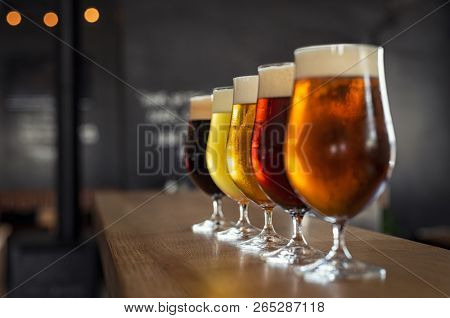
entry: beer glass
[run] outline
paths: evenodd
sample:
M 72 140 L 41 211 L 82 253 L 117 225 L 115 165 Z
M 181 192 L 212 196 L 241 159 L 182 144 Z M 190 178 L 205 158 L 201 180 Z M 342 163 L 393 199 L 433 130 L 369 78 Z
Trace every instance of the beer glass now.
M 312 263 L 323 257 L 323 253 L 309 246 L 303 235 L 301 223 L 304 215 L 309 209 L 298 197 L 288 182 L 285 169 L 283 148 L 287 123 L 287 117 L 290 106 L 294 80 L 295 64 L 290 62 L 264 65 L 258 68 L 259 78 L 259 85 L 255 124 L 252 139 L 252 165 L 257 180 L 262 189 L 269 198 L 291 215 L 293 224 L 293 235 L 287 245 L 275 251 L 263 254 L 268 263 L 304 265 Z
M 251 161 L 251 144 L 256 112 L 256 106 L 258 86 L 258 76 L 244 76 L 233 79 L 234 85 L 234 90 L 233 103 L 230 127 L 227 145 L 227 160 L 228 170 L 233 181 L 245 196 L 264 209 L 265 217 L 265 224 L 263 229 L 260 234 L 251 239 L 239 244 L 240 248 L 247 251 L 251 251 L 261 253 L 273 251 L 285 245 L 288 241 L 276 233 L 272 223 L 272 215 L 275 204 L 260 188 L 254 173 Z
M 249 200 L 239 189 L 233 182 L 228 171 L 226 159 L 226 146 L 231 118 L 231 111 L 233 103 L 233 87 L 222 87 L 213 90 L 213 96 L 212 113 L 210 129 L 207 146 L 206 155 L 207 166 L 210 174 L 217 187 L 230 198 L 238 203 L 240 212 L 240 216 L 235 225 L 226 230 L 216 233 L 216 237 L 221 241 L 236 243 L 246 240 L 255 236 L 261 231 L 259 229 L 250 224 L 248 217 L 248 208 Z
M 384 278 L 386 273 L 384 269 L 377 266 L 367 264 L 353 259 L 346 246 L 344 238 L 344 231 L 347 221 L 361 211 L 382 192 L 391 174 L 395 159 L 395 136 L 389 108 L 384 73 L 383 48 L 368 45 L 340 44 L 300 48 L 295 51 L 296 79 L 288 123 L 285 162 L 290 183 L 306 203 L 319 212 L 329 221 L 333 223 L 333 247 L 326 257 L 308 266 L 299 267 L 297 270 L 304 273 L 307 280 L 325 282 L 340 279 L 371 278 Z
M 196 185 L 200 189 L 212 198 L 213 204 L 213 211 L 210 219 L 194 225 L 192 227 L 193 232 L 207 234 L 223 230 L 228 226 L 224 219 L 221 201 L 223 194 L 213 181 L 207 168 L 205 156 L 208 136 L 210 127 L 212 100 L 211 95 L 204 95 L 190 98 L 190 116 L 187 137 L 184 148 L 185 154 L 185 165 L 191 179 Z

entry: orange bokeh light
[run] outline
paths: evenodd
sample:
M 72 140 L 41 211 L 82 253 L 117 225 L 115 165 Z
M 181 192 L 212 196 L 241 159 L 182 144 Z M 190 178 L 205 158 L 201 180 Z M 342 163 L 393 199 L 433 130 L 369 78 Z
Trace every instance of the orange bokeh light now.
M 16 11 L 10 11 L 6 16 L 6 20 L 8 24 L 12 26 L 16 26 L 20 24 L 22 19 L 20 13 Z
M 43 20 L 44 24 L 49 27 L 53 27 L 57 25 L 59 20 L 58 16 L 56 13 L 52 12 L 48 12 L 44 15 Z
M 100 16 L 100 15 L 99 11 L 95 8 L 91 7 L 91 8 L 86 9 L 84 13 L 84 17 L 86 21 L 90 23 L 94 23 L 98 21 Z

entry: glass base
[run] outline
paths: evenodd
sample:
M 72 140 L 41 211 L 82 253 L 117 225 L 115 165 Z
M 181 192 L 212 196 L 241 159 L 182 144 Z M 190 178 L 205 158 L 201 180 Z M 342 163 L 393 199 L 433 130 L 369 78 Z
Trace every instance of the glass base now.
M 236 244 L 250 239 L 254 237 L 262 230 L 249 224 L 247 224 L 243 226 L 234 226 L 225 231 L 217 232 L 216 236 L 219 241 Z
M 281 236 L 274 231 L 269 231 L 263 230 L 260 234 L 249 240 L 243 242 L 238 245 L 242 250 L 246 252 L 261 253 L 265 253 L 274 251 L 286 245 L 288 241 L 287 239 Z
M 312 264 L 298 267 L 294 270 L 303 276 L 306 282 L 324 284 L 339 280 L 358 280 L 373 279 L 384 280 L 386 277 L 386 270 L 380 267 L 344 257 L 335 257 L 331 258 L 326 258 L 318 261 Z
M 262 255 L 265 259 L 267 263 L 274 265 L 298 265 L 302 266 L 311 264 L 319 260 L 324 258 L 325 253 L 310 246 L 301 241 L 302 242 L 291 240 L 286 246 L 282 248 Z
M 232 222 L 228 222 L 223 220 L 220 221 L 216 221 L 209 219 L 200 223 L 192 225 L 192 230 L 194 233 L 205 234 L 211 234 L 216 232 L 223 231 L 233 226 Z

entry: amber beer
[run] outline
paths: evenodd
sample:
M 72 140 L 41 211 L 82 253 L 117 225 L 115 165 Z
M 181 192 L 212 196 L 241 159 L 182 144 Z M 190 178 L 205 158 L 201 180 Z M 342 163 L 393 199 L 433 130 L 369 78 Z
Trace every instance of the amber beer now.
M 258 76 L 247 76 L 243 77 L 238 77 L 233 79 L 234 87 L 234 91 L 232 113 L 229 135 L 227 145 L 227 162 L 228 170 L 233 181 L 245 196 L 264 209 L 265 217 L 265 224 L 263 229 L 260 234 L 253 238 L 240 244 L 239 247 L 244 250 L 251 250 L 260 253 L 270 252 L 279 248 L 286 244 L 287 240 L 277 234 L 272 225 L 272 214 L 275 204 L 263 191 L 259 185 L 252 167 L 251 149 L 252 145 L 252 136 L 255 122 L 256 110 L 256 105 L 258 90 Z
M 252 137 L 256 113 L 257 88 L 258 82 L 258 76 L 248 76 L 237 78 L 242 85 L 249 85 L 248 89 L 242 88 L 234 92 L 234 104 L 232 108 L 232 113 L 229 133 L 227 145 L 227 156 L 228 170 L 233 181 L 239 188 L 245 196 L 260 206 L 269 206 L 273 208 L 274 204 L 259 187 L 258 182 L 253 171 L 251 159 L 251 151 Z
M 252 140 L 252 163 L 256 178 L 263 191 L 276 203 L 286 210 L 301 210 L 306 208 L 306 207 L 291 187 L 287 178 L 284 161 L 284 154 L 283 150 L 288 112 L 290 105 L 294 79 L 294 63 L 281 63 L 258 67 L 260 77 L 258 99 L 257 103 L 255 125 Z
M 344 54 L 330 53 L 320 48 L 296 52 L 297 75 L 288 125 L 289 129 L 286 147 L 286 162 L 290 183 L 306 202 L 326 216 L 336 219 L 349 219 L 367 206 L 376 195 L 382 191 L 393 164 L 393 130 L 387 103 L 383 96 L 377 66 L 376 54 L 369 56 L 358 64 L 353 62 L 359 60 L 357 47 L 347 46 Z

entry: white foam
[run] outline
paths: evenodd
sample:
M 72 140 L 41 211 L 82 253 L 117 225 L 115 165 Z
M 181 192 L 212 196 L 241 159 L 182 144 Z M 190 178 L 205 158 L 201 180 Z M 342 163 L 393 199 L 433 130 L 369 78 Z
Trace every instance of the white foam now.
M 292 93 L 294 81 L 295 65 L 294 63 L 280 63 L 278 64 L 273 64 L 260 66 L 258 69 L 259 75 L 259 85 L 258 98 L 283 97 L 290 97 Z
M 204 120 L 211 119 L 212 101 L 212 95 L 200 95 L 202 96 L 198 96 L 192 97 L 190 99 L 190 120 Z
M 259 79 L 258 75 L 253 75 L 251 76 L 247 76 L 237 77 L 233 79 L 234 91 L 233 104 L 252 104 L 256 103 L 257 99 L 258 91 L 258 83 Z
M 220 88 L 215 88 L 213 91 L 213 97 L 212 112 L 215 113 L 228 113 L 232 111 L 233 99 L 233 87 L 224 87 Z
M 346 44 L 336 44 L 334 45 L 329 45 L 306 47 L 295 50 L 296 78 L 335 76 L 367 76 L 378 77 L 378 66 L 383 67 L 382 63 L 383 57 L 383 48 L 370 45 Z

